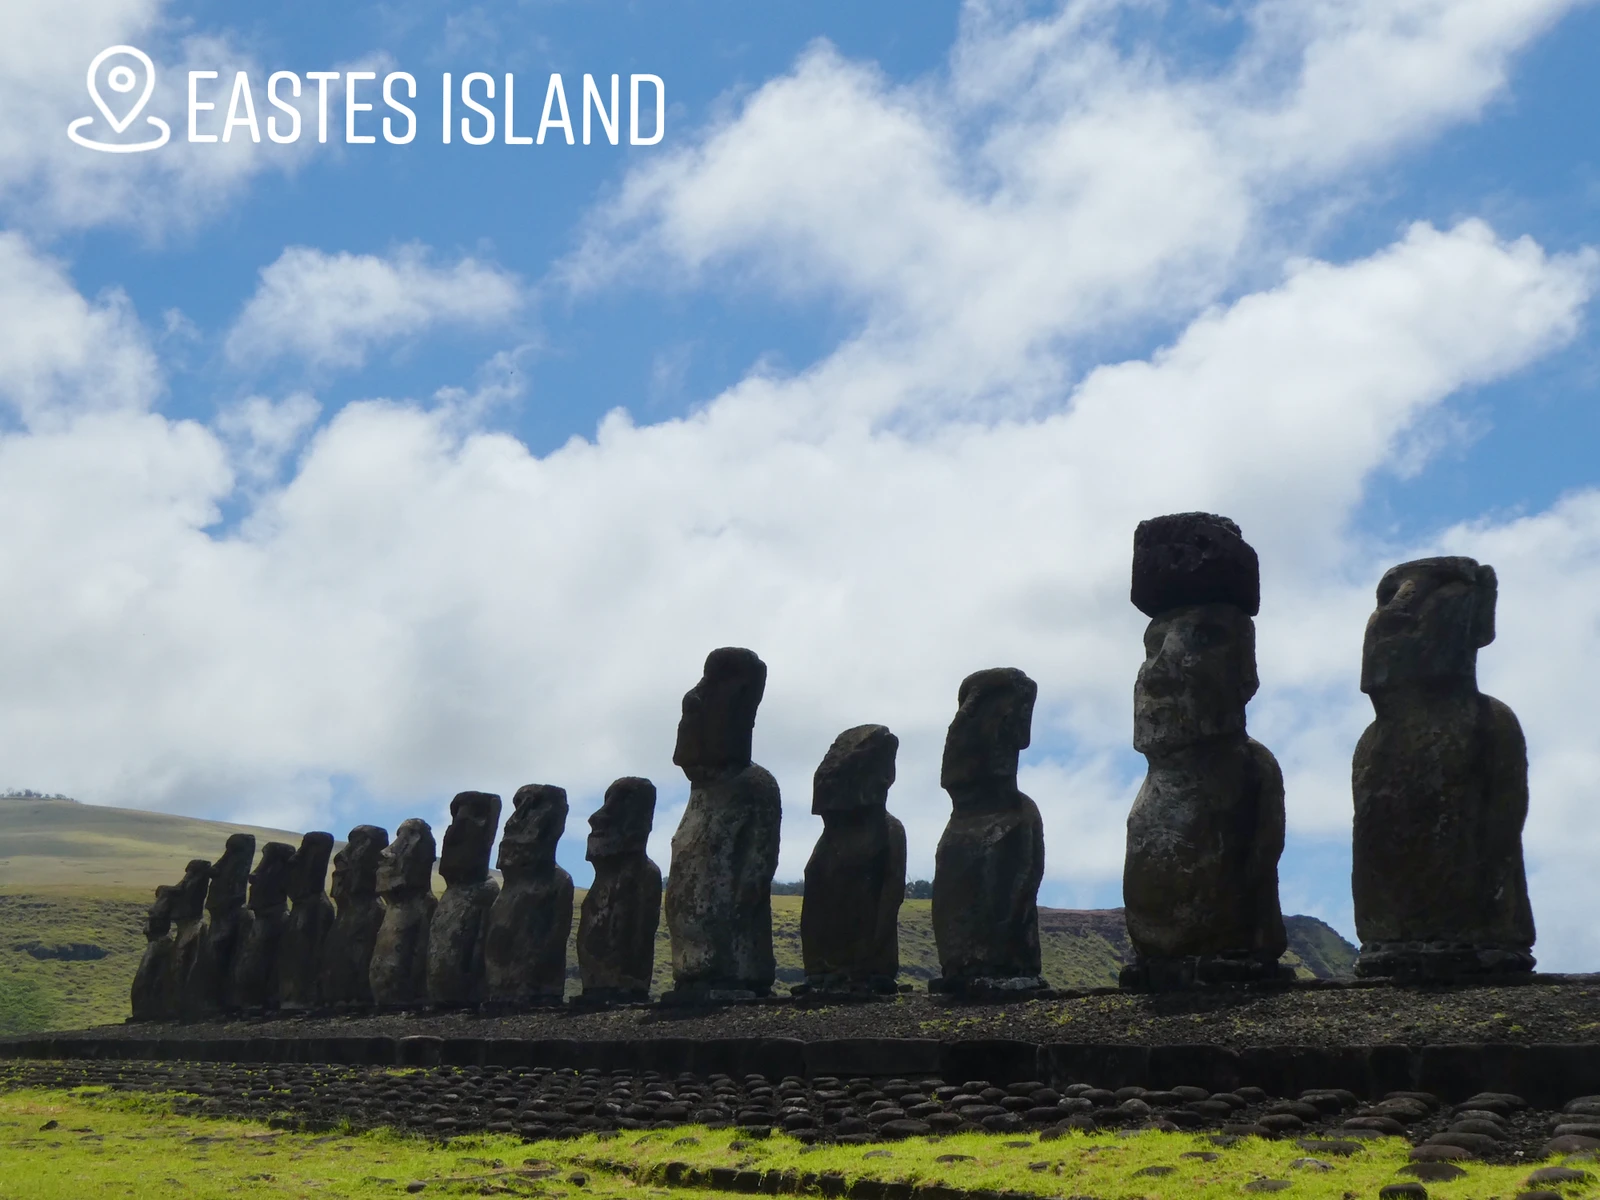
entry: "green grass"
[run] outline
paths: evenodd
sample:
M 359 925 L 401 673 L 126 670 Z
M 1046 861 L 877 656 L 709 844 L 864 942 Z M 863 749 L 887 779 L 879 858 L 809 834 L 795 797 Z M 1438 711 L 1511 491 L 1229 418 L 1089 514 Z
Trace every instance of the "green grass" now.
M 389 1197 L 406 1195 L 407 1184 L 424 1183 L 419 1195 L 522 1195 L 564 1200 L 725 1195 L 698 1186 L 664 1187 L 666 1164 L 842 1176 L 846 1185 L 858 1178 L 1016 1192 L 1043 1197 L 1088 1196 L 1161 1200 L 1238 1198 L 1255 1179 L 1288 1180 L 1287 1196 L 1321 1200 L 1373 1197 L 1384 1184 L 1405 1180 L 1407 1144 L 1401 1139 L 1375 1140 L 1350 1158 L 1321 1157 L 1331 1171 L 1293 1164 L 1309 1155 L 1293 1142 L 1249 1138 L 1221 1149 L 1200 1135 L 1149 1132 L 1128 1136 L 1071 1134 L 1047 1143 L 1026 1135 L 957 1135 L 862 1147 L 807 1147 L 780 1135 L 758 1140 L 698 1127 L 530 1144 L 511 1136 L 465 1137 L 443 1144 L 389 1131 L 314 1135 L 271 1130 L 262 1123 L 176 1114 L 168 1097 L 77 1089 L 0 1093 L 0 1196 L 22 1200 L 80 1200 L 84 1197 Z M 1517 1166 L 1467 1165 L 1464 1179 L 1427 1185 L 1429 1196 L 1446 1200 L 1515 1196 L 1535 1163 Z M 1173 1167 L 1171 1174 L 1140 1174 L 1150 1167 Z
M 77 1028 L 122 1021 L 129 1013 L 129 989 L 145 944 L 141 929 L 148 900 L 135 892 L 115 889 L 60 888 L 28 894 L 0 894 L 0 1036 L 53 1028 Z M 75 945 L 95 946 L 106 952 L 103 958 L 75 961 L 59 958 L 36 958 L 26 947 L 54 948 Z

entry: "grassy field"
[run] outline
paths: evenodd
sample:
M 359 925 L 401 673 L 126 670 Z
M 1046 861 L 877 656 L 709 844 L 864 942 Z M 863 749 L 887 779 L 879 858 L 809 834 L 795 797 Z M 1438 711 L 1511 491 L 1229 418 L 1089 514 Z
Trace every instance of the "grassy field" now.
M 1404 1139 L 1374 1140 L 1349 1157 L 1320 1154 L 1292 1142 L 1246 1138 L 1224 1147 L 1203 1136 L 1146 1132 L 1131 1135 L 1074 1133 L 1046 1142 L 1032 1135 L 972 1134 L 913 1139 L 888 1145 L 808 1147 L 780 1135 L 758 1140 L 731 1131 L 693 1127 L 531 1144 L 502 1134 L 437 1142 L 389 1132 L 294 1133 L 256 1123 L 175 1114 L 168 1098 L 88 1089 L 0 1093 L 0 1196 L 13 1200 L 79 1200 L 83 1197 L 391 1197 L 407 1195 L 515 1195 L 567 1200 L 678 1195 L 685 1200 L 727 1194 L 706 1184 L 726 1185 L 728 1169 L 814 1178 L 809 1193 L 846 1189 L 857 1180 L 1017 1192 L 1025 1195 L 1210 1200 L 1278 1190 L 1306 1200 L 1349 1200 L 1374 1196 L 1387 1184 L 1410 1181 Z M 1446 1200 L 1515 1196 L 1527 1187 L 1532 1165 L 1467 1165 L 1456 1180 L 1427 1182 L 1427 1195 Z M 1589 1195 L 1589 1185 L 1563 1195 Z

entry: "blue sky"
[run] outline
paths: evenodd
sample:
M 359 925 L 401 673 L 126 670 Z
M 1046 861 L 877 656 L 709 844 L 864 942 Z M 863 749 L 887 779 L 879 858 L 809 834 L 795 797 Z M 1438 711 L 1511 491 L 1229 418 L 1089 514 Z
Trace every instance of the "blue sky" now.
M 611 776 L 649 774 L 661 789 L 655 846 L 661 860 L 686 788 L 668 761 L 678 699 L 712 645 L 751 644 L 772 669 L 756 750 L 785 788 L 784 877 L 798 876 L 813 837 L 808 775 L 839 728 L 882 720 L 903 736 L 895 807 L 910 829 L 912 874 L 925 875 L 947 806 L 935 783 L 938 747 L 962 674 L 1006 662 L 1037 677 L 1042 695 L 1024 781 L 1048 820 L 1047 904 L 1117 903 L 1121 822 L 1143 767 L 1126 743 L 1141 621 L 1125 600 L 1132 523 L 1180 507 L 1230 512 L 1263 555 L 1262 678 L 1251 727 L 1281 758 L 1290 784 L 1284 901 L 1349 933 L 1348 754 L 1371 710 L 1355 688 L 1361 625 L 1383 567 L 1427 552 L 1473 553 L 1501 569 L 1501 639 L 1482 655 L 1482 683 L 1521 715 L 1534 761 L 1528 856 L 1547 965 L 1594 965 L 1591 809 L 1600 749 L 1583 663 L 1600 661 L 1600 347 L 1592 327 L 1600 212 L 1600 7 L 1559 0 L 1214 3 L 616 3 L 237 5 L 129 0 L 37 1 L 0 76 L 0 304 L 29 350 L 0 356 L 0 499 L 27 517 L 0 547 L 14 582 L 0 593 L 5 670 L 35 684 L 0 720 L 0 782 L 117 803 L 308 828 L 439 815 L 453 790 L 554 781 L 573 793 L 563 861 L 580 880 L 583 820 Z M 270 70 L 405 69 L 422 82 L 415 144 L 321 145 L 183 146 L 185 69 L 249 70 L 259 103 Z M 654 73 L 667 84 L 666 134 L 659 146 L 438 144 L 439 73 L 516 73 L 520 132 L 536 122 L 547 76 Z M 175 143 L 149 155 L 94 155 L 66 142 L 91 56 L 121 41 L 151 53 Z

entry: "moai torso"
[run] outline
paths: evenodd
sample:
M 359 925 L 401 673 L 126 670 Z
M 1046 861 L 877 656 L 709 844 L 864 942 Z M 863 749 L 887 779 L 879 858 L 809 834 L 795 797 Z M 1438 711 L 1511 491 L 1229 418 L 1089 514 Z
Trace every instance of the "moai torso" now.
M 767 995 L 776 975 L 772 945 L 770 888 L 778 857 L 782 804 L 776 779 L 750 759 L 754 720 L 764 689 L 766 665 L 748 649 L 722 648 L 708 655 L 701 681 L 685 695 L 674 758 L 692 784 L 688 806 L 672 840 L 672 866 L 666 889 L 665 910 L 671 941 L 676 991 Z
M 488 872 L 489 857 L 499 822 L 501 803 L 499 795 L 465 791 L 452 799 L 451 820 L 444 837 L 439 872 L 447 884 L 433 917 L 428 940 L 427 992 L 429 1004 L 441 1007 L 473 1006 L 484 1000 L 485 978 L 484 948 L 489 913 L 501 889 Z
M 318 992 L 324 1004 L 343 1005 L 370 1005 L 373 1000 L 370 982 L 370 965 L 385 911 L 377 893 L 377 872 L 381 855 L 389 841 L 387 831 L 374 825 L 360 825 L 351 830 L 345 847 L 333 857 L 331 896 L 338 912 L 323 946 Z
M 376 885 L 385 907 L 369 969 L 369 983 L 375 1005 L 393 1008 L 417 1007 L 426 1004 L 429 935 L 437 904 L 431 889 L 431 874 L 436 855 L 432 830 L 425 821 L 413 818 L 402 822 L 392 842 L 380 854 Z
M 590 999 L 643 1000 L 648 997 L 654 966 L 655 945 L 662 899 L 661 871 L 645 852 L 652 826 L 656 792 L 650 780 L 625 776 L 608 788 L 601 808 L 591 815 L 586 857 L 594 866 L 594 880 L 582 904 L 576 947 L 584 996 Z
M 198 946 L 190 980 L 190 1012 L 193 1017 L 212 1016 L 238 1008 L 232 986 L 232 966 L 239 942 L 241 919 L 247 893 L 247 882 L 255 852 L 255 839 L 251 834 L 236 833 L 228 837 L 223 855 L 213 864 L 206 899 L 207 919 L 204 932 Z
M 325 890 L 328 864 L 334 840 L 331 833 L 318 831 L 305 834 L 290 863 L 288 877 L 291 910 L 279 943 L 278 966 L 280 1008 L 289 1011 L 305 1011 L 319 1004 L 318 983 L 324 944 L 336 918 L 335 909 Z
M 898 740 L 885 726 L 867 725 L 848 730 L 837 737 L 814 776 L 813 813 L 823 817 L 824 829 L 806 866 L 801 922 L 802 953 L 808 986 L 814 989 L 860 989 L 893 992 L 899 969 L 897 923 L 905 888 L 906 841 L 903 825 L 886 811 L 887 793 L 894 780 Z
M 155 1021 L 172 1019 L 178 1016 L 177 996 L 175 990 L 175 944 L 171 935 L 173 894 L 176 889 L 164 884 L 156 889 L 155 901 L 149 908 L 144 929 L 146 945 L 136 972 L 131 991 L 131 1012 L 135 1021 Z
M 565 790 L 550 785 L 525 785 L 513 797 L 513 813 L 506 823 L 497 864 L 504 882 L 489 911 L 484 948 L 486 999 L 492 1003 L 509 1004 L 560 1003 L 565 988 L 567 947 L 572 932 L 573 888 L 570 874 L 556 864 L 556 848 L 564 829 L 568 808 Z
M 279 946 L 288 918 L 288 875 L 295 848 L 285 843 L 268 842 L 262 848 L 259 862 L 249 878 L 249 901 L 242 915 L 239 945 L 233 964 L 233 992 L 240 1007 L 253 1010 L 275 1010 L 278 1005 L 279 988 L 278 969 Z

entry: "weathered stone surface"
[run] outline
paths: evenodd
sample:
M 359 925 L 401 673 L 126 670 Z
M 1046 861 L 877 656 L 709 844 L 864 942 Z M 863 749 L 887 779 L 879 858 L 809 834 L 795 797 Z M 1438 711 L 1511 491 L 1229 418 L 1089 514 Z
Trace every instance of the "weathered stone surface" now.
M 570 875 L 556 863 L 557 846 L 565 827 L 568 810 L 566 792 L 560 787 L 533 784 L 520 787 L 513 798 L 513 812 L 506 822 L 497 864 L 504 881 L 489 911 L 483 952 L 488 1002 L 500 1004 L 525 1004 L 559 1002 L 565 989 L 567 944 L 572 931 L 573 887 Z
M 1361 684 L 1377 714 L 1358 742 L 1353 761 L 1353 889 L 1356 926 L 1362 945 L 1358 974 L 1443 977 L 1532 970 L 1535 927 L 1527 893 L 1521 839 L 1528 803 L 1526 746 L 1518 721 L 1508 706 L 1479 692 L 1476 679 L 1477 650 L 1493 641 L 1497 583 L 1493 568 L 1460 557 L 1413 560 L 1384 574 L 1365 634 Z
M 212 865 L 205 906 L 208 917 L 190 977 L 186 1011 L 192 1017 L 210 1016 L 237 1008 L 232 986 L 232 966 L 239 939 L 240 915 L 245 903 L 248 878 L 255 851 L 255 838 L 248 833 L 234 833 L 227 838 L 223 855 Z
M 289 865 L 288 888 L 291 910 L 279 943 L 278 963 L 280 1008 L 287 1011 L 303 1011 L 314 1007 L 319 1003 L 318 984 L 324 944 L 336 918 L 335 909 L 325 890 L 328 866 L 334 840 L 332 833 L 317 831 L 305 834 Z
M 262 846 L 260 859 L 249 878 L 249 901 L 241 916 L 239 947 L 233 963 L 233 988 L 239 1007 L 249 1009 L 276 1009 L 279 1003 L 278 960 L 279 945 L 289 914 L 287 899 L 289 872 L 295 849 L 287 843 L 269 842 Z
M 805 869 L 805 886 L 801 920 L 802 955 L 809 988 L 893 991 L 898 970 L 897 921 L 905 890 L 906 841 L 903 825 L 886 811 L 887 794 L 894 781 L 898 738 L 883 725 L 863 725 L 845 731 L 836 738 L 814 775 L 812 812 L 824 819 L 824 828 Z
M 481 1004 L 485 989 L 484 945 L 489 912 L 500 891 L 498 883 L 488 876 L 489 858 L 500 819 L 501 799 L 495 794 L 471 791 L 456 794 L 451 803 L 451 823 L 444 836 L 439 871 L 447 886 L 434 914 L 429 936 L 427 980 L 428 1003 L 441 1008 Z
M 995 668 L 970 674 L 959 687 L 957 713 L 948 729 L 941 770 L 941 785 L 952 798 L 952 815 L 937 847 L 931 911 L 943 978 L 929 983 L 937 991 L 995 987 L 1042 986 L 1036 895 L 1044 869 L 1043 823 L 1035 803 L 1016 787 L 1019 752 L 1028 746 L 1037 684 L 1017 668 Z
M 366 1005 L 372 1003 L 370 963 L 385 911 L 377 893 L 377 873 L 381 855 L 390 842 L 386 829 L 364 824 L 351 829 L 345 847 L 333 856 L 331 896 L 338 914 L 324 944 L 318 989 L 321 1003 L 336 1005 Z
M 1258 688 L 1253 615 L 1260 603 L 1256 556 L 1232 521 L 1206 514 L 1182 514 L 1141 523 L 1135 539 L 1134 600 L 1157 598 L 1170 608 L 1144 608 L 1152 618 L 1144 634 L 1145 656 L 1134 687 L 1134 747 L 1148 759 L 1149 770 L 1129 816 L 1123 888 L 1128 926 L 1136 960 L 1123 971 L 1123 986 L 1161 989 L 1213 982 L 1277 977 L 1287 940 L 1279 904 L 1277 868 L 1284 841 L 1285 816 L 1282 774 L 1271 752 L 1246 735 L 1246 705 Z
M 413 817 L 400 823 L 393 841 L 380 854 L 376 886 L 386 908 L 369 969 L 369 981 L 375 1004 L 387 1007 L 409 1007 L 426 1003 L 429 935 L 437 904 L 430 882 L 436 854 L 435 842 L 429 823 Z
M 174 988 L 180 1015 L 186 1017 L 195 1016 L 193 977 L 205 932 L 204 920 L 206 899 L 212 864 L 205 859 L 193 859 L 187 863 L 183 879 L 175 886 L 171 899 L 171 914 L 174 927 L 173 974 Z
M 671 941 L 676 992 L 767 995 L 776 974 L 772 945 L 770 888 L 778 857 L 781 804 L 777 780 L 750 759 L 754 720 L 764 689 L 767 667 L 751 650 L 723 647 L 708 655 L 700 682 L 684 696 L 673 760 L 692 783 L 688 806 L 672 841 L 672 870 L 666 886 L 665 909 Z
M 175 964 L 175 943 L 172 937 L 172 910 L 176 889 L 166 884 L 156 888 L 154 901 L 148 910 L 144 930 L 147 944 L 136 972 L 131 991 L 131 1013 L 136 1022 L 175 1019 L 179 1013 Z
M 624 776 L 607 789 L 601 808 L 591 815 L 586 857 L 594 866 L 594 880 L 582 904 L 576 948 L 584 997 L 605 1000 L 645 1000 L 648 996 L 653 971 L 655 940 L 660 918 L 663 880 L 658 866 L 647 856 L 646 845 L 653 826 L 656 789 L 648 779 Z

